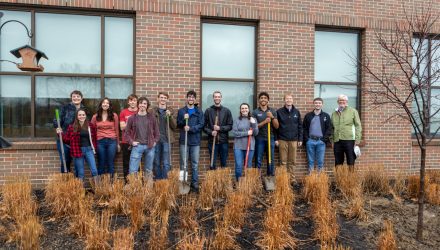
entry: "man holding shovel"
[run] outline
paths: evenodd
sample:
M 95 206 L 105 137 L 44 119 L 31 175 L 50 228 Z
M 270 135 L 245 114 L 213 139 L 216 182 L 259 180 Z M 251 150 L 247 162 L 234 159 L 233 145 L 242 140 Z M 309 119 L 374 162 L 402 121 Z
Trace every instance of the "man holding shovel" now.
M 266 153 L 267 157 L 267 176 L 275 176 L 274 161 L 274 150 L 275 144 L 273 131 L 279 127 L 276 110 L 268 106 L 269 102 L 269 94 L 266 92 L 261 92 L 258 96 L 259 107 L 253 111 L 252 116 L 256 118 L 258 125 L 259 131 L 256 137 L 256 162 L 255 160 L 256 167 L 261 168 L 264 154 Z
M 158 92 L 158 105 L 152 109 L 159 127 L 160 137 L 159 141 L 155 148 L 155 154 L 154 165 L 155 179 L 167 179 L 168 172 L 171 168 L 171 145 L 174 141 L 173 133 L 177 127 L 176 121 L 173 117 L 173 110 L 169 108 L 167 104 L 169 100 L 169 95 L 164 92 Z
M 210 153 L 211 159 L 210 169 L 212 170 L 216 169 L 216 163 L 217 155 L 220 154 L 220 164 L 222 168 L 226 166 L 228 155 L 228 148 L 229 146 L 228 141 L 229 137 L 228 134 L 231 129 L 232 131 L 233 122 L 232 115 L 229 109 L 221 105 L 222 95 L 220 91 L 214 91 L 213 96 L 214 105 L 213 105 L 205 110 L 204 119 L 205 117 L 205 125 L 204 130 L 208 137 L 208 149 Z
M 192 171 L 191 187 L 193 191 L 198 192 L 198 167 L 200 147 L 201 138 L 201 134 L 204 124 L 204 116 L 202 111 L 195 105 L 196 93 L 194 90 L 189 90 L 186 95 L 187 100 L 186 102 L 186 106 L 178 110 L 177 123 L 177 127 L 181 129 L 179 141 L 180 147 L 180 169 L 186 171 L 187 161 L 190 159 Z M 183 181 L 186 181 L 186 172 Z

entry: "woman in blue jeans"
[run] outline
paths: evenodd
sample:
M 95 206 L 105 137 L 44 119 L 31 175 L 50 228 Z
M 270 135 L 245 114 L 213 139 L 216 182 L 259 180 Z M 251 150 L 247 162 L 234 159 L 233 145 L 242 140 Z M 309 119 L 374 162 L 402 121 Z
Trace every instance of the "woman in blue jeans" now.
M 255 144 L 255 137 L 258 133 L 258 128 L 255 118 L 251 117 L 250 108 L 249 104 L 243 102 L 240 106 L 240 116 L 234 120 L 232 131 L 234 136 L 234 145 L 235 167 L 235 175 L 237 182 L 242 175 L 243 168 L 247 152 L 248 140 L 250 135 L 250 141 L 248 159 L 247 166 L 250 167 L 252 166 L 252 160 L 254 152 Z
M 97 130 L 97 139 L 98 167 L 98 175 L 109 173 L 113 178 L 114 172 L 114 161 L 117 151 L 120 151 L 119 140 L 119 122 L 118 115 L 113 112 L 112 105 L 111 101 L 106 97 L 101 100 L 97 113 L 92 118 L 91 123 L 96 126 Z
M 67 132 L 63 134 L 63 141 L 71 146 L 70 154 L 73 159 L 75 168 L 75 174 L 77 178 L 84 179 L 84 162 L 86 161 L 89 166 L 92 175 L 96 181 L 97 172 L 95 160 L 94 156 L 97 140 L 96 131 L 96 127 L 92 124 L 87 121 L 86 113 L 84 109 L 80 108 L 76 113 L 75 120 L 73 124 L 69 125 Z M 62 133 L 62 128 L 57 128 L 57 133 Z

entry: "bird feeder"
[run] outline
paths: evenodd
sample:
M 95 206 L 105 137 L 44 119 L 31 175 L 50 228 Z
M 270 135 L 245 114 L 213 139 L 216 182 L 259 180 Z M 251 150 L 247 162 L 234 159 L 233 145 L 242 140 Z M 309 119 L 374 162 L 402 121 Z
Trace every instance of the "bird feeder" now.
M 11 54 L 18 58 L 22 58 L 22 64 L 18 63 L 17 66 L 20 70 L 25 71 L 41 72 L 45 68 L 41 65 L 39 65 L 39 61 L 42 57 L 46 59 L 48 59 L 48 57 L 42 52 L 28 45 L 26 45 L 10 51 Z

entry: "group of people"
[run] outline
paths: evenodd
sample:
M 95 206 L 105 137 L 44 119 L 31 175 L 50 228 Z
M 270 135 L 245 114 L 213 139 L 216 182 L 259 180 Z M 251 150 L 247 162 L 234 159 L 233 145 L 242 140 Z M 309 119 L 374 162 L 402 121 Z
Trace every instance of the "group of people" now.
M 330 115 L 322 110 L 324 103 L 322 98 L 313 99 L 314 109 L 302 119 L 300 111 L 293 105 L 293 94 L 285 94 L 284 99 L 284 106 L 276 110 L 269 106 L 270 98 L 267 92 L 258 93 L 258 107 L 252 111 L 249 104 L 243 102 L 239 107 L 239 116 L 233 119 L 230 109 L 222 105 L 222 92 L 216 91 L 212 94 L 213 104 L 203 112 L 196 104 L 197 93 L 193 90 L 186 92 L 186 105 L 178 110 L 176 119 L 174 110 L 168 106 L 169 94 L 160 91 L 157 96 L 157 105 L 153 107 L 146 97 L 138 97 L 133 94 L 127 97 L 128 108 L 122 110 L 119 116 L 113 112 L 111 101 L 107 98 L 101 100 L 96 114 L 88 122 L 86 110 L 82 104 L 83 94 L 76 90 L 71 93 L 71 102 L 61 108 L 60 128 L 54 120 L 57 133 L 62 135 L 62 143 L 58 138 L 57 145 L 62 160 L 62 146 L 67 170 L 69 172 L 72 159 L 75 167 L 75 175 L 79 178 L 84 179 L 84 161 L 88 164 L 94 178 L 105 173 L 114 175 L 114 163 L 116 152 L 122 151 L 124 177 L 139 172 L 142 156 L 144 160 L 143 172 L 148 178 L 165 179 L 171 167 L 171 145 L 174 141 L 173 134 L 179 129 L 180 168 L 183 169 L 189 161 L 191 168 L 191 188 L 198 192 L 198 168 L 202 131 L 207 134 L 210 157 L 210 169 L 216 169 L 217 158 L 220 157 L 220 167 L 227 167 L 230 134 L 234 139 L 235 178 L 238 182 L 245 167 L 262 167 L 265 154 L 267 162 L 267 176 L 275 175 L 274 160 L 275 146 L 279 147 L 280 166 L 285 167 L 292 173 L 297 163 L 296 158 L 297 148 L 304 144 L 306 148 L 309 173 L 317 166 L 318 171 L 323 170 L 326 145 L 334 146 L 335 165 L 343 165 L 345 157 L 352 170 L 356 158 L 355 147 L 360 144 L 362 127 L 357 110 L 348 105 L 348 98 L 345 94 L 338 96 L 338 105 L 334 112 Z M 98 167 L 96 167 L 94 154 L 98 154 Z M 121 131 L 122 141 L 118 140 Z M 61 163 L 61 172 L 65 168 Z

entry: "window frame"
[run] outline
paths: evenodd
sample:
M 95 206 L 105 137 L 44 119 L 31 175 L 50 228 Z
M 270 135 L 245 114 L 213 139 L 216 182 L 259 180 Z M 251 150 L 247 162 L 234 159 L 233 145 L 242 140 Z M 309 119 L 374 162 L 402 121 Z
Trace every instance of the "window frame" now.
M 245 19 L 247 20 L 237 19 L 218 18 L 206 17 L 202 17 L 200 23 L 200 49 L 199 47 L 200 55 L 200 73 L 199 77 L 200 81 L 200 106 L 202 110 L 210 107 L 203 107 L 202 101 L 203 99 L 203 81 L 214 81 L 237 82 L 253 82 L 253 96 L 252 103 L 253 107 L 256 107 L 257 84 L 258 82 L 258 45 L 259 29 L 259 25 L 258 20 L 253 20 Z M 255 27 L 254 40 L 255 45 L 254 58 L 254 79 L 246 78 L 227 78 L 207 77 L 203 77 L 203 64 L 202 60 L 203 56 L 202 52 L 203 48 L 203 23 L 216 24 L 229 25 L 250 26 Z M 233 107 L 229 107 L 230 110 Z
M 33 7 L 15 6 L 0 4 L 0 7 L 5 11 L 15 11 L 30 12 L 31 16 L 31 27 L 29 27 L 33 35 L 31 39 L 31 46 L 36 47 L 36 34 L 35 36 L 36 13 L 61 14 L 67 14 L 90 16 L 100 16 L 100 46 L 101 56 L 100 60 L 101 64 L 99 74 L 81 73 L 57 73 L 12 71 L 0 71 L 0 76 L 6 75 L 25 76 L 30 76 L 31 80 L 31 135 L 28 137 L 6 137 L 12 141 L 26 141 L 30 139 L 36 139 L 40 141 L 46 141 L 53 140 L 52 138 L 44 137 L 36 137 L 36 77 L 44 76 L 65 77 L 81 77 L 100 78 L 100 98 L 105 98 L 105 79 L 118 78 L 132 79 L 133 84 L 132 93 L 136 93 L 136 13 L 131 11 L 121 11 L 115 12 L 92 10 L 78 10 L 59 7 L 50 8 L 37 6 Z M 132 75 L 105 74 L 105 17 L 131 18 L 133 21 L 133 68 Z
M 345 86 L 343 85 L 355 86 L 357 87 L 357 91 L 356 109 L 361 117 L 361 101 L 362 97 L 361 93 L 362 85 L 362 70 L 361 66 L 362 54 L 362 47 L 363 31 L 362 29 L 348 28 L 341 27 L 325 26 L 315 26 L 315 34 L 314 38 L 316 41 L 316 32 L 321 31 L 325 32 L 344 33 L 350 33 L 358 35 L 357 44 L 357 61 L 356 65 L 357 69 L 357 82 L 345 82 L 323 81 L 314 81 L 314 85 L 332 85 Z M 314 61 L 316 61 L 316 54 L 314 56 Z M 316 47 L 314 51 L 316 52 Z M 317 72 L 314 72 L 314 76 L 315 74 Z M 319 96 L 314 96 L 317 97 Z

